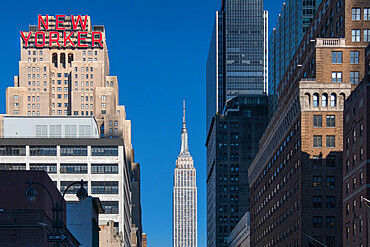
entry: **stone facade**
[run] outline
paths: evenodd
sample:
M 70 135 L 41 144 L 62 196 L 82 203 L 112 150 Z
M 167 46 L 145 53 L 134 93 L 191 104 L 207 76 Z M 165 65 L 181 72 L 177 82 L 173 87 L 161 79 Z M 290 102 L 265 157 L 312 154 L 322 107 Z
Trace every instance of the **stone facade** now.
M 118 80 L 116 76 L 111 76 L 109 72 L 109 61 L 105 30 L 104 26 L 93 26 L 89 16 L 87 16 L 86 32 L 98 31 L 102 32 L 102 39 L 103 47 L 97 46 L 93 47 L 89 46 L 84 48 L 68 47 L 60 48 L 55 46 L 40 48 L 30 45 L 26 48 L 21 38 L 21 59 L 19 63 L 19 76 L 14 76 L 14 86 L 6 89 L 6 114 L 11 115 L 46 116 L 85 115 L 94 116 L 98 124 L 100 136 L 108 138 L 124 138 L 127 147 L 131 146 L 131 122 L 126 119 L 125 106 L 119 105 L 118 86 Z M 71 17 L 67 16 L 65 20 L 67 30 L 71 30 Z M 55 18 L 49 16 L 49 26 L 55 25 Z M 29 31 L 25 35 L 38 27 L 30 24 Z M 49 36 L 51 31 L 55 32 L 57 30 L 45 30 L 46 36 Z M 58 31 L 62 37 L 64 31 Z M 44 15 L 42 20 L 47 20 Z

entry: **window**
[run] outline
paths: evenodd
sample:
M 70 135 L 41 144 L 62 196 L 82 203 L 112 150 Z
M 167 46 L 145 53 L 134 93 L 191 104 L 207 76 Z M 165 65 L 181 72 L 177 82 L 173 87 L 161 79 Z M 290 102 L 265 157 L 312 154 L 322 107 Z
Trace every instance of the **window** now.
M 313 97 L 313 107 L 318 107 L 318 95 L 314 94 Z
M 333 135 L 327 135 L 326 138 L 326 147 L 333 147 L 331 148 L 335 147 L 335 136 Z
M 370 42 L 370 29 L 364 29 L 364 42 Z
M 323 161 L 321 156 L 313 156 L 313 167 L 322 167 L 322 161 Z
M 359 62 L 359 51 L 350 51 L 350 63 L 353 64 L 358 64 Z
M 355 29 L 353 30 L 352 31 L 352 42 L 360 42 L 361 40 L 361 30 L 359 29 Z
M 335 188 L 335 177 L 333 176 L 327 176 L 326 179 L 326 187 L 329 188 Z
M 57 150 L 56 146 L 30 146 L 29 148 L 30 156 L 56 156 L 57 154 Z
M 335 196 L 327 196 L 326 199 L 326 208 L 334 208 L 336 207 L 335 202 Z
M 316 188 L 320 188 L 322 185 L 322 177 L 320 176 L 314 176 L 313 179 L 313 187 Z
M 336 105 L 336 95 L 334 94 L 333 93 L 330 97 L 330 105 L 331 107 L 335 107 Z
M 335 160 L 335 156 L 329 155 L 326 157 L 326 166 L 329 167 L 335 167 L 336 165 Z
M 118 164 L 91 164 L 91 173 L 94 174 L 118 174 Z
M 322 136 L 320 135 L 314 135 L 313 138 L 313 147 L 322 147 Z
M 327 216 L 326 219 L 326 228 L 335 228 L 335 217 L 331 216 Z
M 342 82 L 342 72 L 332 72 L 332 82 Z
M 18 101 L 17 100 L 19 99 L 18 95 L 14 95 L 13 99 L 14 97 L 14 100 Z
M 322 96 L 322 102 L 321 100 L 322 106 L 323 107 L 327 107 L 327 96 L 328 95 L 324 94 Z
M 101 103 L 101 107 L 104 108 L 106 108 L 106 103 Z
M 313 228 L 322 228 L 322 217 L 320 216 L 314 216 L 313 219 Z
M 79 174 L 87 174 L 87 164 L 72 164 L 61 163 L 60 166 L 60 172 L 62 173 Z
M 118 202 L 119 201 L 101 201 L 102 206 L 105 212 L 103 213 L 106 214 L 117 214 L 119 213 Z
M 332 54 L 332 63 L 342 63 L 342 51 L 333 51 Z
M 94 194 L 118 194 L 118 181 L 92 181 L 91 184 L 91 193 Z
M 313 199 L 313 208 L 322 208 L 322 197 L 320 196 L 314 196 Z
M 87 146 L 60 146 L 60 155 L 63 156 L 87 156 Z
M 26 154 L 26 146 L 0 146 L 0 156 L 25 156 Z
M 359 72 L 357 71 L 351 71 L 350 74 L 350 82 L 354 84 L 360 83 L 359 82 Z
M 118 125 L 118 121 L 115 121 L 114 124 L 116 127 Z
M 353 154 L 353 166 L 356 166 L 356 154 Z
M 370 8 L 364 8 L 364 20 L 370 20 Z
M 356 177 L 353 177 L 353 190 L 357 189 L 356 188 L 356 184 L 357 182 Z
M 76 194 L 77 192 L 81 187 L 81 185 L 79 184 L 74 184 L 67 190 L 66 194 Z M 71 184 L 75 182 L 76 181 L 61 181 L 60 186 L 60 190 L 62 194 L 63 194 L 67 187 Z M 84 181 L 83 184 L 85 189 L 88 190 L 88 186 L 87 181 Z
M 57 164 L 30 164 L 30 170 L 43 170 L 47 172 L 48 173 L 57 173 Z
M 91 155 L 94 156 L 118 156 L 118 146 L 92 146 L 91 149 Z
M 17 163 L 4 163 L 0 164 L 0 170 L 26 170 L 26 165 L 25 163 L 21 164 Z

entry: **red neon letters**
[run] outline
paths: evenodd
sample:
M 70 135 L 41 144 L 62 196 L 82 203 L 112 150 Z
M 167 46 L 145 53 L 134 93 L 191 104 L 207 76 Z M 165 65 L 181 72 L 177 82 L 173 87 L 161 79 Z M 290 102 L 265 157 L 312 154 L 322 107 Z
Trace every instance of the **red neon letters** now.
M 69 23 L 65 22 L 66 18 L 66 15 L 55 15 L 55 26 L 49 29 L 49 17 L 47 14 L 44 18 L 40 15 L 38 15 L 38 30 L 34 34 L 32 31 L 26 32 L 21 31 L 20 34 L 23 41 L 25 47 L 36 47 L 41 48 L 46 46 L 49 47 L 75 47 L 79 48 L 94 47 L 103 47 L 103 41 L 102 43 L 103 36 L 101 32 L 88 32 L 87 27 L 87 22 L 88 16 L 86 15 L 82 17 L 81 15 L 75 16 L 71 15 L 70 21 Z M 72 30 L 70 30 L 65 26 L 70 26 Z M 50 35 L 46 35 L 47 32 Z M 34 41 L 32 44 L 32 39 Z

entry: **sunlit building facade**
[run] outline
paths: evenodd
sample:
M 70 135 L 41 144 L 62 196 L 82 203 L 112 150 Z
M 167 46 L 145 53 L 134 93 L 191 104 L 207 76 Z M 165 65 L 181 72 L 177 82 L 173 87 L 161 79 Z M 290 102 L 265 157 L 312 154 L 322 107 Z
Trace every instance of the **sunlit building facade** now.
M 173 204 L 173 247 L 197 247 L 197 198 L 196 175 L 196 171 L 193 164 L 193 159 L 189 152 L 188 143 L 188 135 L 185 120 L 185 102 L 183 111 L 184 109 L 183 125 L 181 135 L 181 148 L 180 153 L 177 159 L 174 177 Z

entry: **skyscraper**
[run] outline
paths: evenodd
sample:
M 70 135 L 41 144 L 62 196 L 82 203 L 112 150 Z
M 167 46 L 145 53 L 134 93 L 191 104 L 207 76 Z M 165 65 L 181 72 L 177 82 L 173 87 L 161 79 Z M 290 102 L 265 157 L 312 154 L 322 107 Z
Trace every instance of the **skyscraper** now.
M 216 112 L 221 113 L 227 100 L 240 94 L 262 94 L 267 92 L 267 51 L 266 47 L 267 37 L 264 27 L 267 22 L 267 12 L 263 11 L 263 0 L 222 0 L 221 10 L 216 12 L 215 22 L 210 45 L 206 68 L 207 104 L 207 132 L 210 125 L 212 118 Z
M 221 9 L 217 11 L 209 50 L 206 68 L 206 105 L 207 110 L 206 117 L 207 139 L 206 143 L 207 149 L 207 247 L 222 247 L 227 245 L 227 237 L 238 222 L 249 209 L 249 197 L 247 173 L 250 164 L 258 150 L 258 142 L 267 124 L 267 112 L 268 50 L 267 34 L 268 30 L 268 12 L 263 10 L 263 0 L 222 0 Z
M 64 116 L 68 115 L 81 116 L 94 116 L 98 124 L 100 136 L 111 138 L 124 137 L 125 144 L 129 147 L 131 139 L 130 135 L 131 127 L 131 122 L 126 120 L 125 107 L 119 104 L 118 89 L 118 81 L 116 76 L 111 76 L 109 72 L 109 62 L 105 31 L 105 27 L 101 25 L 92 25 L 89 16 L 73 16 L 57 15 L 55 16 L 38 16 L 38 25 L 29 25 L 29 31 L 21 31 L 21 59 L 19 63 L 19 76 L 14 76 L 14 87 L 8 87 L 6 91 L 6 114 L 11 115 L 46 116 Z
M 91 21 L 89 16 L 60 15 L 52 16 L 43 16 L 39 15 L 37 19 L 37 25 L 30 25 L 28 31 L 20 31 L 21 45 L 20 49 L 19 76 L 14 77 L 14 87 L 8 87 L 6 91 L 6 114 L 13 116 L 57 116 L 49 121 L 55 121 L 56 117 L 68 119 L 75 118 L 81 118 L 75 116 L 95 116 L 93 122 L 97 124 L 96 132 L 100 138 L 111 138 L 116 140 L 93 140 L 100 143 L 106 143 L 106 147 L 102 144 L 98 152 L 93 153 L 90 147 L 94 142 L 73 139 L 77 137 L 86 137 L 92 128 L 86 124 L 71 124 L 75 120 L 69 120 L 68 124 L 55 123 L 49 125 L 41 124 L 35 128 L 36 138 L 43 138 L 47 136 L 60 139 L 71 138 L 68 146 L 73 143 L 78 144 L 85 153 L 63 155 L 58 151 L 54 156 L 81 156 L 82 163 L 70 163 L 78 159 L 64 159 L 65 163 L 47 160 L 53 162 L 53 172 L 67 173 L 56 179 L 61 191 L 70 182 L 81 176 L 88 181 L 91 194 L 99 194 L 106 212 L 100 219 L 106 224 L 108 220 L 113 219 L 115 228 L 123 233 L 124 246 L 130 246 L 131 218 L 131 192 L 130 179 L 131 165 L 134 161 L 134 154 L 131 141 L 131 121 L 126 119 L 125 106 L 119 105 L 118 84 L 117 76 L 110 76 L 108 52 L 104 25 L 92 25 Z M 114 145 L 108 144 L 117 142 L 120 146 L 119 155 L 106 153 L 102 156 L 111 156 L 116 159 L 103 158 L 98 161 L 87 159 L 88 155 L 95 156 L 105 148 L 109 148 Z M 134 218 L 136 227 L 141 228 L 136 220 L 141 220 L 136 214 L 140 208 L 140 200 L 136 200 L 133 207 L 135 213 Z M 49 164 L 34 166 L 34 169 L 49 169 Z M 0 137 L 4 136 L 2 125 L 4 119 L 0 120 Z M 36 165 L 41 163 L 38 157 L 33 160 Z M 63 143 L 55 142 L 53 146 L 63 146 Z M 134 177 L 136 182 L 141 174 L 136 173 Z M 19 140 L 22 146 L 30 144 Z M 13 169 L 12 165 L 4 167 Z M 135 194 L 134 198 L 141 196 Z M 133 188 L 137 187 L 134 182 Z M 86 174 L 95 174 L 91 176 Z
M 284 3 L 279 15 L 276 26 L 273 30 L 269 40 L 269 67 L 268 71 L 269 75 L 268 87 L 269 97 L 269 118 L 275 113 L 277 105 L 277 89 L 286 69 L 287 68 L 314 16 L 322 0 L 303 1 L 299 0 L 288 0 Z
M 177 159 L 174 177 L 173 204 L 173 247 L 197 247 L 197 198 L 196 175 L 196 171 L 193 164 L 193 159 L 189 152 L 188 143 L 188 136 L 185 119 L 185 101 L 183 102 L 183 125 L 181 133 L 181 147 L 179 155 Z
M 224 113 L 215 115 L 212 121 L 206 143 L 207 151 L 207 246 L 212 247 L 227 247 L 227 238 L 233 229 L 243 217 L 250 208 L 249 191 L 248 169 L 259 149 L 259 141 L 267 125 L 267 95 L 240 95 L 227 102 Z

